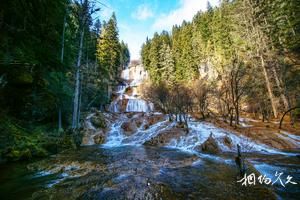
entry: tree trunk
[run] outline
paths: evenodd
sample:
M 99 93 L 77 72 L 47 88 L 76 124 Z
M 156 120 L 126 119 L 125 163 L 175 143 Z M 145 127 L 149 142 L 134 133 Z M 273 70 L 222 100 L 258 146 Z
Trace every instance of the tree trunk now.
M 74 96 L 73 107 L 72 125 L 73 130 L 74 129 L 78 128 L 78 113 L 79 105 L 80 87 L 80 69 L 82 53 L 83 44 L 84 32 L 84 28 L 83 26 L 80 35 L 80 43 L 78 53 L 76 69 L 76 79 Z
M 296 107 L 291 108 L 284 113 L 280 121 L 279 128 L 280 129 L 281 129 L 282 123 L 285 116 L 285 115 L 293 110 L 298 109 L 300 109 L 300 107 L 296 106 Z
M 62 116 L 61 107 L 59 107 L 58 112 L 58 130 L 59 132 L 62 128 Z
M 77 121 L 78 127 L 80 127 L 80 121 L 81 109 L 81 105 L 82 91 L 82 75 L 81 78 L 80 83 L 79 98 L 78 110 L 78 114 Z
M 281 81 L 279 79 L 277 72 L 274 65 L 273 67 L 272 65 L 272 69 L 276 83 L 277 86 L 279 90 L 280 94 L 280 96 L 284 104 L 285 110 L 288 110 L 289 108 L 289 103 L 287 98 L 284 92 L 284 89 L 282 88 Z
M 64 56 L 64 48 L 65 34 L 66 20 L 67 11 L 64 17 L 63 27 L 62 36 L 62 44 L 61 55 L 61 59 L 60 59 L 63 64 Z
M 229 113 L 230 111 L 230 126 L 232 126 L 233 118 L 233 109 L 231 107 Z
M 265 79 L 268 92 L 271 103 L 272 108 L 274 116 L 274 118 L 277 118 L 278 116 L 277 109 L 275 103 L 274 95 L 273 94 L 271 85 L 268 75 L 266 67 L 262 55 L 260 57 L 261 61 L 262 69 L 263 67 L 263 72 Z
M 236 125 L 239 125 L 239 105 L 237 102 L 237 105 L 235 107 L 235 112 L 236 114 L 235 119 L 236 123 L 235 121 Z
M 64 17 L 63 28 L 62 35 L 61 52 L 61 56 L 60 60 L 62 64 L 64 61 L 64 49 L 65 33 L 66 22 L 67 10 L 66 13 Z M 59 106 L 58 111 L 58 130 L 59 132 L 62 128 L 62 116 L 61 107 L 61 103 L 59 103 L 58 108 Z

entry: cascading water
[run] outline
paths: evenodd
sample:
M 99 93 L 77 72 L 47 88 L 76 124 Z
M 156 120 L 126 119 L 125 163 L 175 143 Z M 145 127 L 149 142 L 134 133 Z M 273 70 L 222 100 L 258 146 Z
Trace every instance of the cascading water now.
M 124 140 L 124 135 L 123 135 L 121 130 L 121 126 L 124 121 L 122 115 L 118 122 L 113 124 L 110 130 L 106 139 L 106 143 L 103 145 L 107 147 L 120 146 L 122 143 L 123 138 Z
M 241 146 L 244 152 L 261 152 L 265 153 L 286 154 L 285 153 L 263 144 L 260 144 L 244 136 L 238 135 L 220 128 L 215 127 L 211 124 L 203 122 L 192 122 L 192 121 L 188 123 L 189 125 L 189 133 L 185 136 L 178 139 L 172 139 L 168 145 L 168 147 L 180 149 L 186 151 L 193 151 L 202 144 L 209 138 L 211 134 L 218 144 L 221 150 L 225 152 L 236 152 L 236 147 L 238 143 Z M 224 144 L 224 138 L 227 137 L 231 142 L 231 147 Z
M 153 111 L 154 107 L 152 103 L 145 101 L 145 100 L 138 97 L 137 88 L 147 77 L 148 76 L 146 71 L 144 70 L 142 66 L 138 65 L 133 67 L 124 69 L 121 74 L 121 78 L 125 80 L 122 83 L 118 85 L 115 92 L 118 96 L 111 103 L 109 109 L 110 112 L 118 113 L 123 112 L 149 112 Z M 130 94 L 125 94 L 127 89 L 129 89 L 130 88 L 133 92 Z
M 147 130 L 140 127 L 136 132 L 129 136 L 124 135 L 124 131 L 121 127 L 123 122 L 129 120 L 123 113 L 149 113 L 153 111 L 154 107 L 152 103 L 148 102 L 140 97 L 137 86 L 147 77 L 147 72 L 143 71 L 141 67 L 135 67 L 131 68 L 128 68 L 122 71 L 122 77 L 125 81 L 118 86 L 115 93 L 118 95 L 110 106 L 110 112 L 115 113 L 119 113 L 122 117 L 112 126 L 110 131 L 109 131 L 105 146 L 134 145 L 140 145 L 150 140 L 158 135 L 161 131 L 174 128 L 175 124 L 170 122 L 166 119 L 151 125 Z M 222 129 L 218 128 L 211 124 L 202 122 L 190 121 L 189 123 L 189 133 L 178 138 L 171 138 L 166 146 L 172 148 L 180 149 L 186 151 L 197 151 L 197 148 L 207 140 L 211 134 L 221 150 L 224 151 L 235 152 L 237 144 L 241 145 L 243 151 L 253 151 L 267 153 L 286 154 L 271 147 L 257 142 L 244 136 L 235 134 Z M 297 146 L 300 145 L 299 139 L 284 133 L 283 133 L 278 136 L 289 140 Z M 230 145 L 226 144 L 225 139 L 230 140 Z M 131 91 L 128 94 L 127 90 Z
M 129 68 L 127 68 L 123 70 L 121 74 L 121 78 L 126 79 L 124 80 L 129 80 L 130 79 L 129 74 L 130 70 L 129 72 Z
M 148 102 L 144 101 L 146 100 L 138 99 L 129 99 L 126 107 L 126 112 L 149 112 L 151 111 L 151 107 L 149 106 Z

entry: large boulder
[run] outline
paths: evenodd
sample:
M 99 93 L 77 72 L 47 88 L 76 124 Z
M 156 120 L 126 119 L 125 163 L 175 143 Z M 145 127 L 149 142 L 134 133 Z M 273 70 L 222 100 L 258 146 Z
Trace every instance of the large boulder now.
M 207 140 L 202 144 L 199 146 L 198 146 L 197 150 L 199 150 L 203 152 L 215 154 L 220 152 L 220 148 L 217 143 L 215 139 L 213 137 L 212 132 L 211 134 Z
M 123 130 L 125 135 L 128 136 L 132 135 L 133 134 L 137 131 L 137 126 L 135 122 L 136 121 L 131 120 L 129 121 L 127 121 L 122 124 L 121 127 Z
M 232 140 L 227 134 L 224 138 L 223 136 L 223 142 L 227 147 L 232 148 Z
M 107 127 L 105 119 L 105 116 L 100 112 L 96 112 L 96 114 L 91 118 L 91 122 L 95 128 L 105 128 Z
M 154 124 L 155 124 L 161 121 L 164 121 L 165 117 L 165 115 L 161 114 L 152 114 L 150 115 L 145 117 L 146 122 L 144 126 L 144 129 L 147 129 Z
M 101 144 L 105 143 L 105 136 L 102 134 L 98 134 L 94 136 L 93 139 L 95 144 Z
M 139 128 L 140 128 L 144 121 L 144 118 L 145 114 L 143 113 L 138 113 L 134 115 L 131 120 L 134 121 L 138 129 Z
M 172 139 L 178 139 L 182 136 L 186 135 L 186 131 L 183 129 L 174 127 L 174 128 L 162 131 L 156 136 L 152 138 L 148 141 L 145 142 L 144 145 L 157 146 L 164 146 L 169 143 Z
M 124 98 L 124 96 L 122 100 L 119 100 L 118 105 L 119 103 L 120 111 L 121 112 L 125 112 L 126 110 L 127 105 L 129 100 Z

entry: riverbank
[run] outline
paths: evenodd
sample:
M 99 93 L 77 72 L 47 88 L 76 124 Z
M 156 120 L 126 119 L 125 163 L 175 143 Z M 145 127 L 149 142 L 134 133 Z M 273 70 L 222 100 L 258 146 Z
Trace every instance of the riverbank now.
M 72 149 L 76 149 L 81 143 L 81 137 L 79 133 L 75 134 L 69 131 L 62 131 L 58 132 L 56 128 L 51 124 L 40 124 L 27 122 L 18 120 L 13 118 L 6 115 L 1 115 L 0 126 L 0 130 L 1 134 L 0 139 L 0 163 L 10 162 L 23 161 L 34 159 L 44 158 L 54 154 L 56 154 L 63 150 L 71 148 Z

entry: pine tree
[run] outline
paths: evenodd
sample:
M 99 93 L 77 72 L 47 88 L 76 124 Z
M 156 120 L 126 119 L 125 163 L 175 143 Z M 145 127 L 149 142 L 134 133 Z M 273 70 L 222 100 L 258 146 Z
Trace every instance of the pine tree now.
M 171 48 L 169 44 L 163 43 L 162 47 L 160 50 L 161 64 L 162 66 L 161 71 L 162 69 L 161 76 L 161 80 L 164 80 L 169 86 L 174 85 L 175 81 L 175 68 L 174 59 L 172 53 Z
M 120 55 L 120 59 L 121 65 L 123 69 L 127 67 L 128 67 L 130 60 L 130 53 L 128 47 L 128 45 L 123 42 L 125 41 L 121 41 L 120 46 L 120 51 L 121 51 Z
M 117 77 L 120 70 L 121 64 L 121 58 L 120 60 L 121 50 L 120 45 L 118 37 L 117 21 L 116 20 L 115 14 L 113 14 L 109 21 L 103 25 L 103 29 L 100 36 L 98 40 L 97 49 L 97 56 L 99 64 L 99 70 L 103 72 L 103 78 L 107 79 L 110 82 L 114 80 Z

